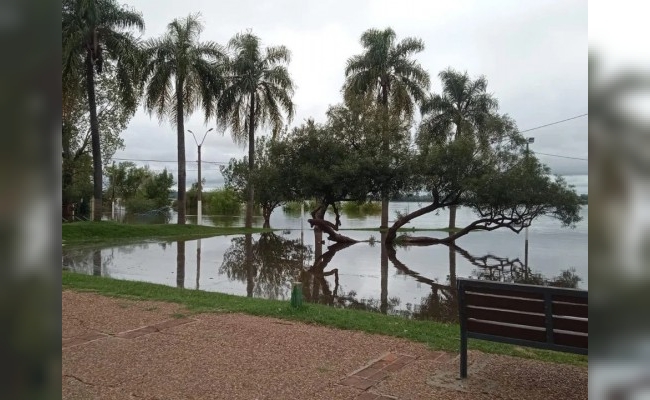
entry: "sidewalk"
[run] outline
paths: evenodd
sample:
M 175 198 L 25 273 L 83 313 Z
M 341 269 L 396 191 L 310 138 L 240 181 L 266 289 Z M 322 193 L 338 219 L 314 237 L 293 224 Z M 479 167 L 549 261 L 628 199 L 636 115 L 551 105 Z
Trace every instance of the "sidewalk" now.
M 396 338 L 238 314 L 203 314 L 188 316 L 182 307 L 174 304 L 116 299 L 93 294 L 65 291 L 62 295 L 62 371 L 63 399 L 407 399 L 587 399 L 588 370 L 583 368 L 469 351 L 469 379 L 458 380 L 458 354 L 430 351 L 425 345 Z

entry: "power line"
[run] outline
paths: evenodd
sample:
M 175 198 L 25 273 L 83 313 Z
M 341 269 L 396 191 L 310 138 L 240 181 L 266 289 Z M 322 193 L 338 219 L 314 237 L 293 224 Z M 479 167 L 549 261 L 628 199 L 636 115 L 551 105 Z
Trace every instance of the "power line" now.
M 523 133 L 558 124 L 583 117 L 588 116 L 588 113 L 582 114 L 549 123 L 531 128 L 519 131 L 516 133 Z M 169 160 L 147 159 L 143 159 L 121 158 L 115 157 L 111 160 L 122 161 L 134 161 L 149 162 L 172 163 L 177 163 L 177 160 Z M 535 152 L 537 154 L 549 156 L 562 158 L 589 161 L 585 158 L 574 157 L 552 154 L 547 153 Z M 214 164 L 219 165 L 225 165 L 229 163 L 225 161 L 212 161 L 202 160 L 202 163 Z M 507 139 L 507 141 L 511 141 L 513 139 Z M 198 162 L 196 161 L 188 161 L 191 162 Z
M 553 154 L 538 152 L 533 152 L 536 154 L 544 155 L 549 156 L 562 158 L 580 160 L 585 161 L 589 161 L 588 160 L 587 158 L 583 158 L 567 156 L 561 155 Z
M 539 126 L 531 128 L 525 130 L 519 131 L 516 133 L 521 133 L 528 132 L 534 130 L 535 130 L 549 126 L 554 125 L 561 123 L 579 118 L 586 116 L 588 116 L 588 112 L 584 114 L 578 115 L 576 116 L 561 120 L 553 122 Z
M 136 161 L 149 162 L 172 163 L 177 163 L 177 160 L 169 160 L 147 159 L 143 159 L 123 158 L 113 157 L 112 160 L 121 161 Z M 202 160 L 202 163 L 217 164 L 228 164 L 228 162 L 224 161 L 212 161 Z M 192 161 L 187 161 L 185 162 L 189 162 L 193 163 L 197 162 L 196 160 Z

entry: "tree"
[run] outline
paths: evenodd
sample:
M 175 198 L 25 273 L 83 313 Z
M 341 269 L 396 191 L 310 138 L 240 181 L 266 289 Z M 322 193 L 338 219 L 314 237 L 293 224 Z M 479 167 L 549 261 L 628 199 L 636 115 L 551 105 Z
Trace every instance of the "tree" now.
M 152 172 L 148 166 L 142 167 L 137 167 L 133 162 L 121 162 L 121 163 L 107 167 L 106 175 L 108 176 L 109 182 L 105 195 L 113 200 L 118 197 L 122 198 L 125 202 L 128 211 L 133 212 L 143 212 L 163 208 L 169 205 L 169 192 L 174 182 L 171 174 L 166 169 L 159 173 Z
M 91 131 L 89 121 L 89 110 L 87 98 L 83 93 L 81 82 L 76 82 L 81 95 L 70 96 L 68 92 L 67 104 L 63 107 L 62 142 L 63 152 L 62 175 L 62 198 L 64 210 L 68 210 L 70 205 L 81 197 L 86 197 L 85 192 L 79 188 L 90 182 L 91 188 L 88 199 L 92 196 L 92 180 Z M 117 82 L 115 66 L 110 62 L 105 62 L 103 69 L 103 74 L 97 77 L 96 91 L 97 118 L 99 125 L 100 133 L 101 155 L 104 166 L 113 156 L 116 150 L 123 148 L 123 141 L 120 135 L 125 128 L 135 112 L 134 108 L 125 106 L 120 100 L 119 87 Z M 63 218 L 67 218 L 66 211 Z
M 257 127 L 269 125 L 275 134 L 281 130 L 283 122 L 282 112 L 286 112 L 289 122 L 294 116 L 294 105 L 292 101 L 294 86 L 285 64 L 290 62 L 290 52 L 285 46 L 267 47 L 263 52 L 260 39 L 251 33 L 236 34 L 229 42 L 228 47 L 234 52 L 234 56 L 228 63 L 229 68 L 228 85 L 219 100 L 218 109 L 218 120 L 222 127 L 230 127 L 235 142 L 248 143 L 248 173 L 251 174 L 255 167 L 255 132 Z M 248 193 L 245 226 L 251 227 L 254 200 L 254 183 L 251 179 L 248 183 Z
M 506 228 L 518 233 L 539 216 L 545 215 L 558 219 L 564 226 L 573 226 L 581 219 L 579 215 L 580 204 L 578 195 L 561 177 L 551 177 L 549 168 L 543 165 L 534 157 L 528 156 L 511 145 L 506 148 L 493 148 L 490 156 L 470 138 L 464 137 L 433 148 L 414 157 L 414 162 L 417 166 L 412 169 L 419 172 L 414 177 L 415 187 L 431 193 L 433 201 L 426 206 L 399 217 L 388 231 L 387 242 L 395 240 L 397 230 L 412 219 L 442 208 L 461 205 L 469 207 L 479 216 L 476 220 L 445 238 L 413 237 L 401 238 L 404 242 L 421 244 L 452 243 L 459 238 L 473 231 L 480 230 L 490 231 L 501 228 Z
M 471 136 L 480 135 L 490 122 L 491 118 L 495 115 L 498 108 L 498 102 L 491 94 L 487 93 L 487 80 L 483 75 L 472 81 L 467 73 L 461 73 L 449 68 L 439 73 L 442 84 L 442 93 L 429 96 L 423 103 L 421 110 L 424 117 L 422 135 L 430 135 L 437 136 L 440 141 L 451 137 L 458 138 L 465 136 Z M 456 212 L 456 206 L 450 206 L 449 229 L 455 228 Z
M 225 57 L 221 46 L 211 41 L 199 42 L 199 37 L 204 25 L 199 21 L 200 14 L 190 14 L 187 18 L 175 19 L 167 26 L 167 31 L 162 37 L 147 41 L 145 50 L 147 62 L 144 71 L 144 80 L 146 80 L 145 107 L 151 115 L 156 113 L 160 123 L 167 119 L 177 129 L 178 187 L 178 224 L 183 225 L 186 221 L 186 175 L 184 119 L 201 107 L 205 113 L 206 123 L 216 110 L 216 102 L 224 86 L 222 66 Z
M 284 203 L 287 190 L 284 188 L 286 181 L 277 167 L 274 157 L 271 153 L 273 143 L 264 137 L 256 139 L 257 143 L 255 147 L 257 166 L 253 171 L 251 180 L 254 187 L 256 187 L 254 200 L 255 204 L 260 206 L 264 220 L 263 225 L 264 228 L 270 228 L 270 217 L 273 210 Z M 225 187 L 233 190 L 239 194 L 241 198 L 245 198 L 246 189 L 248 185 L 248 161 L 246 156 L 241 160 L 231 159 L 228 165 L 220 168 L 225 181 Z
M 84 78 L 89 114 L 93 163 L 93 196 L 95 203 L 93 221 L 101 221 L 102 205 L 102 176 L 101 141 L 96 99 L 95 74 L 102 74 L 105 60 L 115 61 L 115 76 L 121 103 L 125 108 L 134 110 L 137 106 L 139 80 L 138 67 L 141 54 L 138 40 L 126 29 L 144 30 L 144 21 L 141 14 L 120 5 L 114 0 L 64 0 L 62 9 L 63 65 L 62 77 L 64 92 L 64 104 L 69 105 L 78 94 L 74 82 Z
M 424 44 L 420 39 L 412 38 L 406 38 L 396 44 L 396 34 L 390 27 L 383 30 L 371 29 L 364 32 L 361 37 L 361 43 L 365 50 L 362 54 L 351 57 L 347 62 L 345 73 L 347 81 L 344 86 L 345 97 L 367 94 L 372 96 L 384 108 L 385 124 L 387 124 L 390 115 L 389 108 L 393 109 L 392 113 L 405 116 L 410 118 L 414 113 L 414 103 L 421 103 L 425 97 L 425 92 L 429 86 L 429 74 L 417 63 L 411 59 L 412 55 L 424 50 Z M 388 228 L 388 209 L 389 195 L 387 189 L 382 194 L 382 207 L 381 228 Z M 388 131 L 385 127 L 382 131 L 382 150 L 387 154 L 391 144 L 391 138 Z

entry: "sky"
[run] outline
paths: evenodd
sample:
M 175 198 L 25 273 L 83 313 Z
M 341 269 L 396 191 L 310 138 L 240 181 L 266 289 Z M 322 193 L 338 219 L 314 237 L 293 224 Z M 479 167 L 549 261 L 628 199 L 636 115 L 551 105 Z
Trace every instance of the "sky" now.
M 571 0 L 528 2 L 502 0 L 497 2 L 471 1 L 421 1 L 355 0 L 305 1 L 295 0 L 216 2 L 205 0 L 126 0 L 126 4 L 143 13 L 146 28 L 143 39 L 162 35 L 173 19 L 200 12 L 205 26 L 201 39 L 225 45 L 234 34 L 250 30 L 261 38 L 264 46 L 286 45 L 293 55 L 288 68 L 296 87 L 294 98 L 296 112 L 290 127 L 297 126 L 309 117 L 324 123 L 327 108 L 342 101 L 340 90 L 345 79 L 344 70 L 348 58 L 363 51 L 358 39 L 366 29 L 391 27 L 396 33 L 398 41 L 406 37 L 415 37 L 424 40 L 425 50 L 414 57 L 431 75 L 431 92 L 439 93 L 442 87 L 437 73 L 449 67 L 466 72 L 473 78 L 483 75 L 488 79 L 488 91 L 498 99 L 501 112 L 513 117 L 521 131 L 588 113 L 588 33 L 586 0 Z M 581 193 L 587 193 L 588 118 L 584 116 L 522 134 L 536 138 L 530 149 L 556 174 L 562 175 Z M 160 123 L 140 108 L 122 135 L 126 147 L 115 154 L 114 159 L 162 160 L 167 162 L 137 161 L 158 171 L 165 167 L 176 176 L 176 129 L 166 122 Z M 211 163 L 203 163 L 202 173 L 208 189 L 224 185 L 216 163 L 226 163 L 231 158 L 241 158 L 247 151 L 233 142 L 229 132 L 221 133 L 215 130 L 209 133 L 202 147 L 202 159 Z M 197 147 L 190 133 L 186 136 L 187 186 L 197 180 Z M 207 129 L 215 126 L 214 118 L 206 124 L 200 111 L 186 120 L 185 127 L 195 132 L 199 141 Z M 266 135 L 270 132 L 259 129 L 255 135 Z M 540 153 L 571 157 L 567 158 L 545 155 Z

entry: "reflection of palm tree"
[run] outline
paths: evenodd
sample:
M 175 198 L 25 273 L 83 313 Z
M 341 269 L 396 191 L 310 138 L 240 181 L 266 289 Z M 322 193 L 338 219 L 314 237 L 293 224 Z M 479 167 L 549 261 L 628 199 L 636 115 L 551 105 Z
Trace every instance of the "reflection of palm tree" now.
M 386 232 L 382 230 L 381 235 L 381 255 L 380 259 L 381 277 L 381 296 L 380 294 L 381 303 L 380 310 L 382 314 L 387 314 L 388 302 L 388 256 L 386 246 Z
M 185 241 L 178 241 L 177 244 L 177 288 L 184 288 L 185 270 Z
M 102 274 L 102 267 L 101 250 L 97 249 L 93 251 L 93 275 L 97 276 L 101 276 Z
M 253 297 L 253 292 L 255 284 L 254 277 L 255 279 L 255 270 L 253 264 L 252 234 L 246 234 L 244 243 L 245 247 L 244 251 L 245 253 L 245 260 L 244 264 L 246 268 L 247 274 L 247 297 Z

